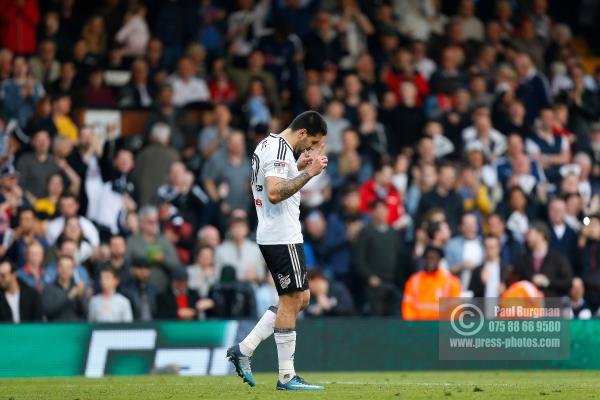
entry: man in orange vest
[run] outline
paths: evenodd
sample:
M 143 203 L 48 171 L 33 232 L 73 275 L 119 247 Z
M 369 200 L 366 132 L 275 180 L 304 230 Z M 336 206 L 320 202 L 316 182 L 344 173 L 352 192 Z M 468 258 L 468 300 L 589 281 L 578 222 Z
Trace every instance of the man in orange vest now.
M 443 250 L 440 247 L 428 246 L 423 254 L 424 260 L 424 270 L 411 275 L 405 286 L 404 297 L 402 303 L 402 315 L 404 320 L 436 320 L 440 318 L 440 306 L 439 302 L 441 298 L 459 297 L 462 289 L 460 280 L 444 268 L 440 267 L 440 262 L 444 256 Z

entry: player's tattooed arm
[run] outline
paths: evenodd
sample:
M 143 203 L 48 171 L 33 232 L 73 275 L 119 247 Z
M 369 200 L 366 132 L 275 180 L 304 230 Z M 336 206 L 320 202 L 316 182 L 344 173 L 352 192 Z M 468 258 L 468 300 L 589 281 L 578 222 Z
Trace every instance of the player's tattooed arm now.
M 291 179 L 286 179 L 274 177 L 268 177 L 266 181 L 269 201 L 274 204 L 276 204 L 289 198 L 301 189 L 311 178 L 307 171 L 302 171 L 295 177 Z

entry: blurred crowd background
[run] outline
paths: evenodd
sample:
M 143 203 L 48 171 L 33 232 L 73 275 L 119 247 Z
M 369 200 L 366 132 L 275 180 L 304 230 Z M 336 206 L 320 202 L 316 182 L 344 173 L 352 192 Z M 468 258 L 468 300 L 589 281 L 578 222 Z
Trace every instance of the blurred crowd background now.
M 597 1 L 437 0 L 103 0 L 0 0 L 0 256 L 0 320 L 18 322 L 33 320 L 115 322 L 159 319 L 254 318 L 278 300 L 254 237 L 256 221 L 249 183 L 252 150 L 266 134 L 283 130 L 295 114 L 310 109 L 320 111 L 327 119 L 329 168 L 302 189 L 302 219 L 312 300 L 303 317 L 360 315 L 428 319 L 439 318 L 438 300 L 443 297 L 560 297 L 575 318 L 596 318 L 600 304 L 600 104 L 599 33 L 600 5 Z M 80 112 L 97 109 L 146 111 L 131 135 L 119 135 L 115 125 L 102 134 L 81 122 Z

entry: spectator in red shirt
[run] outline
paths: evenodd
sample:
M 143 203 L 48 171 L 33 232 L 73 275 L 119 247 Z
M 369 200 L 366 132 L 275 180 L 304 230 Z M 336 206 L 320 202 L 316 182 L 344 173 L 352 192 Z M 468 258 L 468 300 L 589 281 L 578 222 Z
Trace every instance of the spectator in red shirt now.
M 36 52 L 36 27 L 40 20 L 40 13 L 38 0 L 0 0 L 0 39 L 1 47 L 5 47 L 16 53 L 29 55 Z
M 83 104 L 90 107 L 106 107 L 108 108 L 115 107 L 117 103 L 115 94 L 113 93 L 112 89 L 105 85 L 103 81 L 102 70 L 97 69 L 92 72 L 89 77 L 89 84 L 83 88 Z
M 402 195 L 396 190 L 392 184 L 393 169 L 390 165 L 382 163 L 375 171 L 374 178 L 365 182 L 360 189 L 360 213 L 370 213 L 372 210 L 372 205 L 375 200 L 380 199 L 384 201 L 387 205 L 389 210 L 388 219 L 388 224 L 398 229 L 402 228 L 403 222 L 404 209 Z
M 416 70 L 413 60 L 413 54 L 407 49 L 401 48 L 396 51 L 393 58 L 391 67 L 387 72 L 385 76 L 386 83 L 390 90 L 394 92 L 398 99 L 398 102 L 402 102 L 402 98 L 401 87 L 403 82 L 407 81 L 411 82 L 416 86 L 418 95 L 416 103 L 417 107 L 421 107 L 425 98 L 429 93 L 429 87 L 427 82 L 423 76 Z
M 234 103 L 239 97 L 237 90 L 235 86 L 230 79 L 225 69 L 225 61 L 222 57 L 213 61 L 213 71 L 214 79 L 210 82 L 209 86 L 211 101 L 215 103 L 224 103 L 230 105 Z

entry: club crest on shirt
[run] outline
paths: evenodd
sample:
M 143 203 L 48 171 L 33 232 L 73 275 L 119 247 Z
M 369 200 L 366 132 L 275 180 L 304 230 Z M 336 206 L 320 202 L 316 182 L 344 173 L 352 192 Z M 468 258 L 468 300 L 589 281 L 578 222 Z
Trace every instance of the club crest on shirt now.
M 284 162 L 280 162 L 276 161 L 273 165 L 276 173 L 279 174 L 287 174 L 287 164 Z
M 286 289 L 289 285 L 291 282 L 289 275 L 286 275 L 284 276 L 280 274 L 278 274 L 278 278 L 282 289 Z

